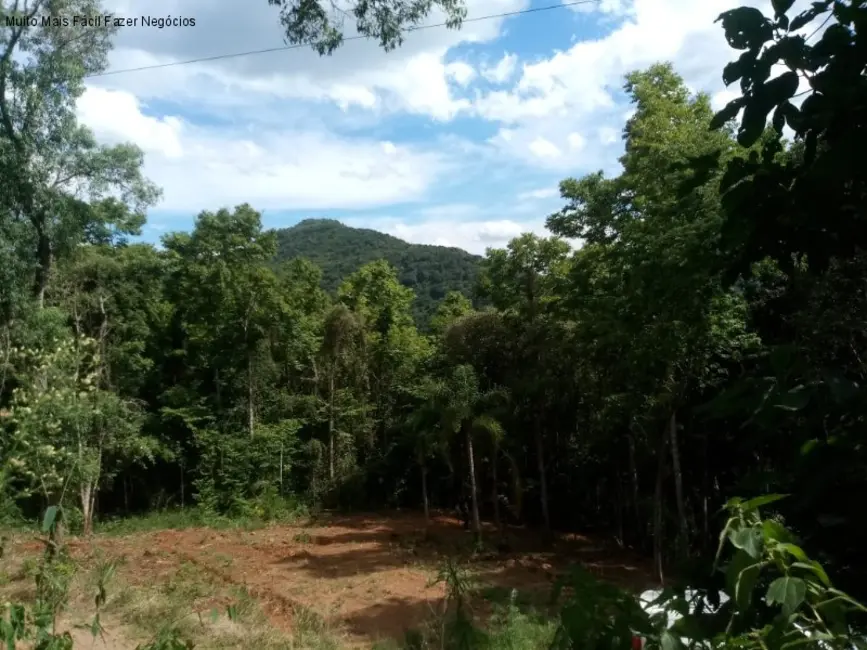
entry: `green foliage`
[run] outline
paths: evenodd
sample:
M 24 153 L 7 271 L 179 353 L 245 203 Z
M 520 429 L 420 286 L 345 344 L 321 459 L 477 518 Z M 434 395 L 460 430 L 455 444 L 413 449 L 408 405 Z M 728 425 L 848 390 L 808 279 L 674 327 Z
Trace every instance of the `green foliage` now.
M 652 630 L 649 617 L 642 609 L 635 596 L 614 586 L 601 583 L 581 567 L 574 567 L 571 571 L 556 581 L 552 595 L 552 603 L 559 603 L 566 589 L 569 594 L 560 605 L 560 624 L 552 648 L 579 648 L 608 649 L 629 647 L 635 634 L 648 635 Z
M 0 516 L 42 521 L 49 551 L 39 568 L 39 607 L 13 606 L 5 612 L 3 635 L 64 645 L 51 626 L 66 599 L 70 570 L 63 548 L 63 529 L 89 532 L 95 515 L 161 510 L 163 523 L 226 525 L 230 516 L 249 523 L 291 517 L 302 500 L 315 508 L 450 507 L 469 489 L 475 531 L 491 516 L 505 537 L 510 523 L 606 532 L 637 552 L 652 553 L 660 581 L 698 563 L 704 579 L 662 595 L 662 613 L 644 614 L 632 597 L 577 572 L 565 579 L 556 643 L 561 647 L 622 647 L 638 632 L 654 647 L 839 647 L 852 641 L 849 627 L 865 591 L 863 504 L 867 496 L 867 448 L 863 443 L 867 295 L 864 214 L 865 6 L 850 0 L 818 1 L 794 17 L 790 0 L 773 0 L 771 17 L 752 7 L 735 8 L 719 17 L 727 39 L 740 55 L 721 72 L 727 84 L 739 82 L 742 95 L 714 116 L 707 95 L 693 95 L 670 65 L 662 63 L 626 75 L 624 88 L 635 108 L 624 129 L 623 171 L 610 178 L 599 172 L 560 183 L 564 207 L 547 219 L 553 238 L 525 234 L 480 259 L 456 249 L 415 246 L 381 234 L 314 219 L 280 232 L 264 232 L 260 214 L 249 204 L 200 214 L 192 232 L 166 235 L 163 249 L 125 243 L 158 193 L 141 175 L 141 153 L 131 146 L 101 147 L 76 121 L 73 108 L 86 76 L 103 69 L 111 32 L 4 28 L 0 44 L 0 164 L 7 191 L 0 198 L 0 455 Z M 554 633 L 511 602 L 486 635 L 475 627 L 464 577 L 453 566 L 444 572 L 451 607 L 439 647 L 510 647 L 506 630 L 523 631 L 531 648 Z M 459 4 L 425 1 L 354 7 L 356 28 L 388 49 L 436 6 L 454 23 L 463 15 Z M 329 53 L 340 41 L 339 28 L 323 5 L 276 1 L 290 40 Z M 96 14 L 92 0 L 51 2 L 52 13 Z M 722 570 L 708 577 L 709 553 L 722 527 Z M 790 493 L 786 500 L 729 501 L 733 494 Z M 718 608 L 694 605 L 721 586 L 729 599 Z M 185 647 L 169 627 L 152 647 Z M 468 297 L 473 291 L 492 308 L 476 312 Z M 567 246 L 566 237 L 584 240 L 578 251 Z M 714 515 L 729 504 L 728 522 Z
M 445 14 L 447 26 L 452 29 L 459 28 L 466 13 L 465 4 L 460 0 L 403 0 L 385 5 L 362 2 L 352 6 L 351 14 L 334 6 L 327 6 L 319 1 L 283 0 L 268 0 L 269 5 L 280 7 L 280 17 L 288 42 L 294 45 L 302 44 L 309 45 L 321 55 L 330 54 L 344 43 L 343 31 L 346 18 L 350 17 L 358 34 L 376 40 L 386 52 L 402 45 L 404 32 L 414 29 L 436 8 Z
M 366 229 L 351 228 L 331 220 L 305 220 L 290 228 L 276 231 L 278 244 L 277 261 L 302 257 L 308 259 L 323 270 L 322 285 L 328 292 L 334 292 L 344 278 L 366 264 L 383 258 L 397 269 L 400 283 L 415 292 L 416 298 L 413 307 L 413 315 L 419 327 L 426 327 L 437 307 L 449 291 L 456 291 L 471 297 L 478 272 L 478 257 L 456 248 L 410 244 L 389 235 Z
M 4 26 L 0 42 L 0 175 L 5 181 L 0 207 L 5 236 L 14 233 L 19 244 L 18 255 L 28 249 L 28 260 L 18 267 L 31 270 L 36 294 L 43 302 L 55 256 L 69 252 L 90 234 L 103 241 L 127 234 L 135 234 L 144 220 L 144 210 L 158 199 L 160 191 L 141 175 L 142 151 L 131 144 L 99 145 L 90 130 L 78 123 L 75 113 L 76 100 L 84 93 L 84 77 L 104 71 L 115 27 L 83 32 L 75 25 L 60 26 L 42 22 L 43 16 L 101 16 L 103 12 L 98 0 L 61 0 L 49 3 L 40 1 L 3 7 Z M 4 23 L 16 13 L 20 19 L 25 11 L 40 25 L 31 29 L 27 20 Z
M 52 526 L 64 493 L 71 485 L 80 496 L 86 532 L 90 532 L 93 518 L 93 505 L 100 483 L 110 477 L 125 463 L 153 458 L 153 440 L 140 435 L 141 419 L 135 406 L 112 392 L 100 388 L 101 361 L 96 342 L 92 339 L 67 337 L 43 350 L 14 349 L 20 385 L 13 391 L 9 410 L 3 424 L 7 431 L 6 450 L 9 466 L 21 482 L 21 493 L 25 496 L 37 491 L 51 505 L 42 526 L 46 530 Z
M 719 17 L 731 46 L 745 51 L 725 68 L 724 79 L 727 85 L 740 80 L 741 94 L 718 114 L 714 125 L 733 119 L 742 108 L 738 138 L 745 147 L 755 144 L 766 129 L 767 116 L 772 115 L 772 132 L 750 157 L 737 157 L 728 163 L 723 181 L 724 197 L 728 215 L 725 242 L 732 277 L 748 272 L 750 265 L 770 256 L 789 272 L 797 259 L 804 255 L 812 272 L 824 272 L 833 258 L 847 258 L 865 247 L 863 216 L 850 208 L 863 198 L 864 172 L 856 163 L 864 146 L 863 135 L 864 106 L 867 95 L 863 74 L 867 58 L 857 43 L 867 10 L 861 2 L 823 0 L 790 17 L 791 3 L 775 3 L 775 16 L 766 18 L 758 9 L 742 7 L 724 13 Z M 795 133 L 796 146 L 787 151 L 781 137 L 785 125 Z M 779 65 L 787 70 L 771 79 L 771 69 Z M 799 106 L 791 100 L 806 95 Z
M 136 650 L 192 650 L 195 646 L 192 642 L 183 638 L 179 630 L 175 626 L 162 629 L 154 640 L 146 644 L 137 646 Z

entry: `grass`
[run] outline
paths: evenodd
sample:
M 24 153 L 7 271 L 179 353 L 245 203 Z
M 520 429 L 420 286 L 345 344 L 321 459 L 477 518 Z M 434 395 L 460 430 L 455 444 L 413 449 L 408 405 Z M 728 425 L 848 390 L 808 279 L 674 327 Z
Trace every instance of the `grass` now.
M 429 650 L 455 647 L 455 634 L 472 634 L 474 647 L 486 650 L 548 650 L 557 629 L 544 595 L 476 583 L 475 561 L 479 561 L 463 537 L 428 538 L 414 531 L 383 533 L 373 556 L 388 549 L 406 551 L 405 567 L 418 563 L 430 570 L 449 557 L 468 572 L 461 590 L 473 605 L 478 628 L 455 630 L 453 608 L 444 608 L 432 601 L 428 617 L 415 615 L 416 629 L 401 639 L 377 640 L 395 627 L 396 616 L 389 614 L 381 633 L 374 622 L 380 614 L 372 614 L 360 633 L 356 619 L 344 629 L 341 617 L 329 622 L 319 615 L 316 593 L 303 605 L 294 600 L 284 601 L 280 589 L 245 579 L 246 571 L 256 572 L 261 563 L 281 558 L 274 549 L 282 549 L 281 534 L 297 546 L 319 543 L 320 523 L 307 519 L 296 529 L 275 527 L 264 536 L 253 534 L 249 550 L 244 545 L 247 534 L 215 537 L 203 529 L 142 549 L 143 537 L 126 535 L 151 531 L 201 528 L 225 530 L 258 528 L 271 523 L 260 516 L 236 519 L 209 516 L 200 509 L 154 511 L 148 515 L 100 523 L 95 544 L 89 545 L 79 540 L 75 545 L 78 568 L 72 579 L 69 606 L 60 618 L 61 628 L 73 630 L 76 648 L 91 646 L 90 633 L 72 628 L 92 620 L 98 579 L 113 562 L 113 582 L 107 586 L 108 598 L 99 615 L 106 629 L 106 646 L 126 650 L 171 636 L 193 642 L 196 648 L 227 648 L 275 650 L 337 650 L 362 644 L 381 650 Z M 32 545 L 0 561 L 0 601 L 27 602 L 32 601 L 36 565 Z M 332 545 L 322 557 L 334 555 L 338 574 L 341 553 L 354 554 L 351 539 L 344 550 Z M 283 520 L 298 524 L 300 517 L 296 512 Z M 370 611 L 377 611 L 378 601 L 371 601 Z M 29 536 L 15 536 L 22 543 Z M 368 534 L 362 525 L 362 541 Z M 199 548 L 206 561 L 200 563 Z M 319 589 L 312 583 L 304 588 Z M 183 541 L 183 550 L 174 548 Z M 158 647 L 181 647 L 167 644 Z
M 133 583 L 122 558 L 108 558 L 97 553 L 78 565 L 71 587 L 69 604 L 62 618 L 64 625 L 83 624 L 93 617 L 93 595 L 108 576 L 114 576 L 107 586 L 108 599 L 100 614 L 109 637 L 108 647 L 129 648 L 172 636 L 191 641 L 199 649 L 278 650 L 339 650 L 346 647 L 341 631 L 332 627 L 313 611 L 297 605 L 291 612 L 292 632 L 285 632 L 274 628 L 257 600 L 243 586 L 227 586 L 195 564 L 184 561 L 168 576 L 142 584 Z M 476 630 L 472 633 L 486 650 L 541 650 L 549 648 L 556 629 L 555 622 L 536 611 L 534 603 L 515 592 L 489 587 L 477 590 L 478 600 L 487 602 L 492 610 L 486 631 Z M 450 623 L 447 615 L 432 611 L 431 619 L 423 629 L 409 632 L 404 640 L 386 640 L 373 645 L 376 650 L 431 650 L 442 647 L 442 638 Z M 30 586 L 35 568 L 32 558 L 26 558 L 8 580 L 20 588 Z
M 332 629 L 314 613 L 300 608 L 292 612 L 292 632 L 287 633 L 273 627 L 259 604 L 244 587 L 223 585 L 192 563 L 184 562 L 168 578 L 135 585 L 126 572 L 124 558 L 106 558 L 97 554 L 75 565 L 66 605 L 59 620 L 59 629 L 69 629 L 77 635 L 76 648 L 90 646 L 89 634 L 79 629 L 91 621 L 95 612 L 93 597 L 101 583 L 105 585 L 109 597 L 99 613 L 105 630 L 107 647 L 131 648 L 174 636 L 192 642 L 201 649 L 276 650 L 337 650 L 342 647 L 340 631 Z M 0 585 L 0 600 L 32 600 L 35 565 L 34 557 L 18 558 L 17 566 L 7 575 L 6 585 Z
M 236 517 L 216 515 L 197 507 L 193 507 L 157 510 L 143 514 L 107 519 L 97 522 L 96 527 L 97 532 L 112 536 L 124 536 L 129 534 L 159 530 L 182 530 L 192 528 L 205 527 L 217 530 L 257 530 L 275 522 L 284 523 L 292 523 L 310 518 L 307 508 L 294 502 L 287 502 L 283 507 L 276 509 L 268 516 L 251 515 Z
M 243 587 L 224 588 L 191 563 L 183 563 L 177 572 L 165 582 L 154 586 L 120 589 L 116 598 L 109 600 L 106 613 L 154 639 L 175 629 L 182 639 L 193 641 L 197 648 L 253 650 L 336 650 L 341 647 L 339 631 L 331 629 L 314 613 L 302 610 L 292 611 L 293 633 L 288 634 L 274 628 L 258 603 Z
M 452 647 L 467 647 L 488 650 L 550 650 L 557 631 L 557 622 L 545 614 L 532 609 L 525 609 L 512 602 L 494 604 L 492 614 L 484 628 L 461 626 L 448 616 L 434 615 L 427 625 L 420 629 L 408 632 L 403 642 L 388 640 L 373 645 L 373 650 L 439 650 Z

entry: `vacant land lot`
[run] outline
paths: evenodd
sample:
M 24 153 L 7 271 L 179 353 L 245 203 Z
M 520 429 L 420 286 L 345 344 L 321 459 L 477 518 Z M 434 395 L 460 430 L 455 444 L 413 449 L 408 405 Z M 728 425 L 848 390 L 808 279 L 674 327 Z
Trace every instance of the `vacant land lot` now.
M 408 629 L 420 628 L 435 617 L 443 604 L 444 586 L 434 584 L 438 570 L 449 557 L 467 568 L 477 583 L 478 616 L 485 616 L 486 605 L 516 588 L 527 602 L 543 602 L 556 575 L 573 562 L 580 562 L 598 576 L 638 590 L 651 586 L 646 565 L 600 542 L 576 536 L 559 536 L 552 544 L 543 545 L 535 534 L 521 530 L 509 531 L 509 548 L 473 553 L 470 536 L 455 519 L 438 515 L 425 538 L 422 519 L 416 514 L 391 513 L 382 515 L 325 516 L 292 525 L 275 525 L 253 530 L 217 530 L 205 528 L 144 532 L 121 536 L 97 535 L 89 540 L 73 539 L 69 543 L 78 568 L 74 593 L 64 624 L 71 627 L 92 615 L 94 570 L 108 562 L 117 562 L 117 573 L 103 617 L 107 638 L 96 641 L 96 647 L 133 648 L 166 626 L 177 625 L 201 647 L 367 647 L 402 639 Z M 17 535 L 7 546 L 1 597 L 26 598 L 34 583 L 27 573 L 42 549 L 38 540 Z

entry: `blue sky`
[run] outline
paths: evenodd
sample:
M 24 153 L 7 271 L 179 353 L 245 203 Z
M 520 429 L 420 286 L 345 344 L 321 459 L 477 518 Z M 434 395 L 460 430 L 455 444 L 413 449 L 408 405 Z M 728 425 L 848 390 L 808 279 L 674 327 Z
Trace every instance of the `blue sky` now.
M 599 169 L 616 172 L 622 147 L 620 132 L 631 108 L 620 90 L 624 74 L 662 60 L 672 61 L 693 89 L 709 92 L 718 106 L 732 94 L 720 82 L 722 66 L 733 57 L 714 18 L 736 3 L 727 0 L 601 0 L 594 4 L 469 23 L 458 31 L 434 28 L 409 34 L 402 48 L 385 54 L 371 41 L 348 42 L 330 58 L 302 49 L 92 78 L 78 105 L 79 116 L 105 142 L 133 141 L 144 150 L 146 174 L 164 189 L 162 201 L 151 209 L 143 239 L 156 242 L 165 232 L 190 229 L 198 212 L 247 202 L 263 212 L 267 227 L 286 227 L 308 217 L 332 217 L 351 225 L 377 229 L 414 242 L 458 246 L 479 254 L 527 230 L 543 234 L 545 217 L 560 207 L 557 182 Z M 148 3 L 108 0 L 107 7 L 119 16 L 195 16 L 197 26 L 158 29 L 129 26 L 117 34 L 109 68 L 117 70 L 282 45 L 278 11 L 264 0 L 154 0 Z M 549 5 L 556 0 L 468 0 L 469 18 Z M 443 20 L 433 13 L 430 24 Z

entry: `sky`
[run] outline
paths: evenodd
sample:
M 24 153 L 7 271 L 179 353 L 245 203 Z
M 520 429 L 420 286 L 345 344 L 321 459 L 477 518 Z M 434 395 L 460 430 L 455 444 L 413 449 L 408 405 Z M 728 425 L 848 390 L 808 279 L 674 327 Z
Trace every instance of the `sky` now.
M 408 34 L 402 47 L 387 53 L 370 40 L 355 40 L 325 58 L 305 48 L 91 78 L 77 106 L 79 117 L 105 143 L 132 142 L 143 148 L 145 173 L 164 190 L 161 201 L 151 209 L 141 238 L 156 243 L 166 232 L 191 229 L 198 212 L 248 203 L 262 212 L 265 227 L 288 227 L 305 218 L 335 218 L 348 225 L 383 231 L 411 242 L 455 246 L 481 255 L 487 247 L 501 247 L 524 231 L 545 235 L 544 219 L 562 206 L 558 182 L 598 170 L 616 174 L 623 145 L 620 134 L 632 107 L 622 91 L 624 74 L 660 61 L 671 61 L 692 90 L 708 92 L 717 109 L 735 95 L 721 83 L 722 67 L 738 54 L 727 45 L 717 15 L 744 2 L 733 0 L 599 0 L 595 3 L 464 24 L 460 30 L 433 28 Z M 195 17 L 195 27 L 124 27 L 117 33 L 108 64 L 111 71 L 285 45 L 277 8 L 263 0 L 109 0 L 104 4 L 114 16 Z M 467 0 L 467 17 L 472 18 L 556 4 L 558 0 Z M 427 23 L 442 22 L 442 14 L 432 13 Z

